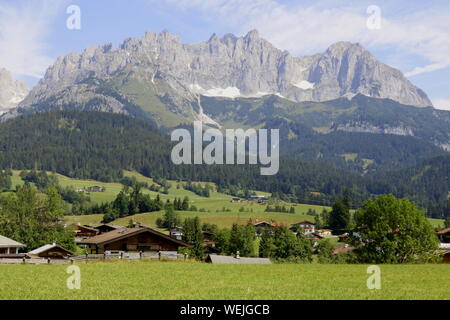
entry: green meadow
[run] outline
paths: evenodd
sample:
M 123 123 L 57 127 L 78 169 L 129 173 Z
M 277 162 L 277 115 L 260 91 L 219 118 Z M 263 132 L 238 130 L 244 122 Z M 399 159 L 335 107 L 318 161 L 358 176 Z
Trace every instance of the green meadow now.
M 450 282 L 450 273 L 447 265 L 381 265 L 381 290 L 369 290 L 366 284 L 369 276 L 366 265 L 323 265 L 313 264 L 307 265 L 295 264 L 253 265 L 214 265 L 191 262 L 138 262 L 125 261 L 117 262 L 80 264 L 81 278 L 81 290 L 69 290 L 66 285 L 69 276 L 66 272 L 68 266 L 0 265 L 0 274 L 8 275 L 0 278 L 0 299 L 53 299 L 58 300 L 71 299 L 75 300 L 90 299 L 131 299 L 170 300 L 192 299 L 197 300 L 220 300 L 224 299 L 241 300 L 276 300 L 280 299 L 309 300 L 359 299 L 368 300 L 393 299 L 450 299 L 450 291 L 445 284 Z
M 231 196 L 213 191 L 210 198 L 206 198 L 198 196 L 192 192 L 182 188 L 183 182 L 169 181 L 171 187 L 168 194 L 158 194 L 163 201 L 179 198 L 189 197 L 191 204 L 197 207 L 200 212 L 178 212 L 181 218 L 192 217 L 199 216 L 204 223 L 211 223 L 216 224 L 220 227 L 230 227 L 233 223 L 244 224 L 250 219 L 271 220 L 288 225 L 304 220 L 314 221 L 314 217 L 307 215 L 308 210 L 315 210 L 318 214 L 324 209 L 330 210 L 330 208 L 325 206 L 283 203 L 288 208 L 294 206 L 295 210 L 295 214 L 283 213 L 265 213 L 266 205 L 263 205 L 251 202 L 235 203 L 231 203 Z M 74 179 L 58 174 L 57 175 L 60 185 L 64 187 L 70 187 L 77 189 L 93 186 L 100 186 L 105 188 L 105 192 L 88 194 L 93 203 L 100 203 L 113 201 L 119 192 L 123 189 L 123 185 L 119 183 L 107 183 L 91 180 L 82 180 Z M 141 214 L 130 217 L 119 219 L 113 222 L 113 224 L 126 226 L 131 219 L 144 225 L 149 225 L 154 226 L 158 218 L 163 216 L 164 212 L 157 212 Z M 65 220 L 69 223 L 78 223 L 92 225 L 97 225 L 101 223 L 103 215 L 97 215 L 73 216 L 67 216 Z M 128 177 L 134 177 L 137 181 L 147 183 L 151 185 L 156 183 L 152 179 L 135 172 L 125 171 L 124 175 Z M 19 175 L 21 171 L 13 171 L 13 186 L 24 184 Z M 443 220 L 429 219 L 432 224 L 436 227 L 443 226 Z M 142 191 L 156 198 L 158 193 L 147 190 Z M 271 196 L 266 192 L 254 191 L 259 195 Z M 215 189 L 215 184 L 209 184 L 214 191 Z

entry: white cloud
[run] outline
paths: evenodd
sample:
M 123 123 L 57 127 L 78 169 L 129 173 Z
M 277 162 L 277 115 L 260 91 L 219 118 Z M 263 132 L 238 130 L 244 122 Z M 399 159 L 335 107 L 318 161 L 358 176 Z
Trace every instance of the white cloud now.
M 46 40 L 50 31 L 50 27 L 53 20 L 61 8 L 66 4 L 66 0 L 24 0 L 7 3 L 0 3 L 0 66 L 6 68 L 17 75 L 28 76 L 38 78 L 42 76 L 48 66 L 52 63 L 53 59 L 46 54 Z
M 343 41 L 359 42 L 368 47 L 390 49 L 402 56 L 413 56 L 418 57 L 421 64 L 411 70 L 405 70 L 408 76 L 412 76 L 441 69 L 450 66 L 450 21 L 449 16 L 450 8 L 448 4 L 432 5 L 427 9 L 420 8 L 414 11 L 414 3 L 409 3 L 406 9 L 404 2 L 398 0 L 381 5 L 381 11 L 382 21 L 380 30 L 368 30 L 367 25 L 368 16 L 367 11 L 368 4 L 361 1 L 347 1 L 345 6 L 341 1 L 334 0 L 323 1 L 319 4 L 312 2 L 300 4 L 282 4 L 274 0 L 258 0 L 254 1 L 236 0 L 164 0 L 169 4 L 184 10 L 194 9 L 200 11 L 203 19 L 215 22 L 220 22 L 242 34 L 251 29 L 258 29 L 263 36 L 280 48 L 289 50 L 294 54 L 304 55 L 321 52 L 334 42 Z M 153 2 L 161 0 L 149 0 Z
M 436 109 L 447 110 L 449 110 L 450 112 L 450 99 L 435 99 L 434 101 L 433 99 L 433 104 Z

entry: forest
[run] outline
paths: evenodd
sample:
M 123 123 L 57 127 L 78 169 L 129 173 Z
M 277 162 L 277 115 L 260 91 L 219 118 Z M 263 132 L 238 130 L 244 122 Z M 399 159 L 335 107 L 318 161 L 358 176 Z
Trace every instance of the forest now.
M 123 115 L 86 111 L 52 111 L 52 112 L 23 116 L 0 124 L 0 170 L 45 170 L 59 173 L 73 178 L 92 179 L 106 182 L 123 181 L 123 170 L 137 171 L 145 176 L 160 179 L 214 182 L 223 190 L 259 190 L 269 192 L 281 199 L 297 202 L 314 204 L 331 205 L 347 190 L 351 191 L 355 208 L 360 207 L 363 202 L 378 195 L 391 193 L 398 197 L 409 197 L 425 210 L 430 217 L 442 218 L 448 215 L 450 206 L 448 195 L 450 188 L 450 156 L 446 154 L 395 170 L 391 165 L 384 170 L 363 174 L 327 163 L 308 160 L 285 154 L 280 160 L 280 173 L 275 176 L 260 176 L 259 166 L 243 165 L 175 165 L 171 162 L 170 154 L 173 144 L 165 134 L 151 122 L 136 119 Z M 207 194 L 208 190 L 196 190 L 195 184 L 190 186 L 193 191 Z M 354 140 L 350 139 L 348 143 L 353 144 Z

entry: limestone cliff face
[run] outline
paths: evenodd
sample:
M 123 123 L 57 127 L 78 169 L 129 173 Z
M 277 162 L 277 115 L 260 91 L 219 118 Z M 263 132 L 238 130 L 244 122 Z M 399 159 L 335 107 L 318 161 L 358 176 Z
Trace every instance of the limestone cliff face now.
M 15 81 L 12 76 L 10 72 L 5 69 L 0 68 L 0 113 L 6 112 L 15 107 L 25 98 L 28 93 L 28 90 L 25 83 L 21 81 Z
M 343 42 L 332 45 L 325 53 L 306 57 L 294 57 L 287 52 L 277 49 L 270 43 L 260 37 L 257 31 L 252 31 L 242 38 L 230 34 L 220 37 L 213 35 L 208 41 L 194 44 L 182 44 L 177 36 L 170 34 L 167 30 L 158 34 L 149 31 L 141 39 L 127 39 L 115 50 L 110 44 L 88 48 L 81 54 L 74 53 L 58 58 L 54 65 L 47 70 L 45 76 L 20 105 L 22 110 L 50 101 L 52 105 L 92 105 L 93 100 L 96 109 L 117 112 L 123 111 L 125 96 L 121 99 L 96 90 L 96 81 L 114 81 L 119 74 L 123 82 L 133 80 L 138 81 L 166 102 L 169 101 L 171 111 L 185 113 L 190 104 L 195 104 L 199 95 L 229 97 L 257 97 L 274 94 L 296 102 L 307 101 L 324 101 L 361 94 L 376 98 L 389 98 L 404 104 L 419 107 L 433 106 L 425 93 L 410 83 L 401 72 L 378 61 L 367 51 L 361 45 Z

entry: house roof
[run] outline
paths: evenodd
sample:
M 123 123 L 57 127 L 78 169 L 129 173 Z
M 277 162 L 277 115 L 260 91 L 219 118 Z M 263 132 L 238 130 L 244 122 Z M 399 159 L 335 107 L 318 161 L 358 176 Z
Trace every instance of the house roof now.
M 244 257 L 240 258 L 236 258 L 231 256 L 209 255 L 206 261 L 215 264 L 272 264 L 271 260 L 266 258 L 246 258 Z
M 441 235 L 446 234 L 450 232 L 450 228 L 446 228 L 446 229 L 440 231 L 435 234 Z
M 273 222 L 262 221 L 256 220 L 256 221 L 251 224 L 256 227 L 260 225 L 268 225 L 274 227 L 279 227 L 283 225 L 281 223 Z
M 190 247 L 190 245 L 182 241 L 175 239 L 156 230 L 152 228 L 147 227 L 135 228 L 127 228 L 123 227 L 123 228 L 118 229 L 99 235 L 93 237 L 80 242 L 82 244 L 86 244 L 103 245 L 123 239 L 136 235 L 143 233 L 148 232 L 184 247 Z
M 315 226 L 316 224 L 312 222 L 305 220 L 306 221 L 302 221 L 297 223 L 292 224 L 292 226 L 295 226 L 303 224 L 313 225 Z
M 106 224 L 101 224 L 103 225 L 95 226 L 92 228 L 97 229 L 103 227 L 108 227 L 112 229 L 118 229 L 123 228 L 123 226 L 119 226 Z
M 255 226 L 264 225 L 268 225 L 272 226 L 275 224 L 263 221 L 260 222 L 254 222 L 253 225 Z
M 6 237 L 0 235 L 0 248 L 16 248 L 25 247 L 25 245 L 21 243 L 15 241 Z
M 95 228 L 90 226 L 84 225 L 77 225 L 78 230 L 79 229 L 83 229 L 94 232 L 99 232 L 98 229 Z
M 29 255 L 39 255 L 52 249 L 59 249 L 71 255 L 73 255 L 74 254 L 70 251 L 58 245 L 54 244 L 49 244 L 45 245 L 32 251 L 28 252 Z

